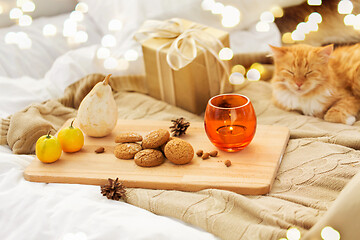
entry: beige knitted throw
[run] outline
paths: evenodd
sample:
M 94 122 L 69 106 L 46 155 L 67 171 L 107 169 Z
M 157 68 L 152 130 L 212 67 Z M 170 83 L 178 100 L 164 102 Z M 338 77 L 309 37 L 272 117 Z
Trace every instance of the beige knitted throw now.
M 193 193 L 189 192 L 139 189 L 129 189 L 127 202 L 160 215 L 174 217 L 204 229 L 223 239 L 278 239 L 285 236 L 288 228 L 294 226 L 304 234 L 319 220 L 330 207 L 343 188 L 360 169 L 360 151 L 360 140 L 359 121 L 353 126 L 329 123 L 316 118 L 304 116 L 298 113 L 282 111 L 271 104 L 271 88 L 269 83 L 261 81 L 249 84 L 239 91 L 251 99 L 256 111 L 259 124 L 270 124 L 286 126 L 291 129 L 291 137 L 271 192 L 262 196 L 245 196 L 226 191 L 210 189 Z M 0 134 L 1 144 L 8 144 L 15 153 L 31 153 L 37 138 L 51 130 L 54 134 L 66 120 L 76 115 L 76 110 L 82 99 L 98 81 L 102 80 L 104 76 L 93 73 L 67 88 L 63 98 L 50 100 L 41 104 L 34 104 L 6 119 L 1 119 Z M 119 90 L 135 90 L 143 93 L 142 77 L 133 77 L 130 81 L 134 83 L 129 88 L 122 77 L 114 77 L 110 83 L 115 91 L 114 95 L 119 109 L 119 118 L 130 119 L 147 119 L 170 120 L 176 117 L 183 116 L 191 121 L 202 121 L 202 117 L 197 116 L 137 92 L 127 92 Z M 338 213 L 338 206 L 349 205 L 346 201 L 355 199 L 345 195 L 331 212 L 330 217 Z M 345 229 L 347 225 L 343 220 L 342 224 L 334 223 L 343 236 L 349 234 Z M 359 179 L 345 194 L 360 194 L 350 189 L 359 189 Z

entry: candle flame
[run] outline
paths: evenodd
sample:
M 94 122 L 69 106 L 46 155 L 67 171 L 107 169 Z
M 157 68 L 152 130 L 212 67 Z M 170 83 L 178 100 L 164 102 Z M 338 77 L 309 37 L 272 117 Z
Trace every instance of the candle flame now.
M 231 125 L 229 129 L 230 129 L 231 132 L 233 129 L 233 127 Z

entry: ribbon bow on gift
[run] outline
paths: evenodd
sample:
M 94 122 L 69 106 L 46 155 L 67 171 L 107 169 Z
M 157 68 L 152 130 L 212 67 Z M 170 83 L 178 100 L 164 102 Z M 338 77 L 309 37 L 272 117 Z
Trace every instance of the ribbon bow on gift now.
M 219 51 L 225 47 L 222 42 L 212 35 L 203 30 L 208 27 L 197 24 L 193 24 L 185 29 L 180 19 L 174 18 L 172 19 L 163 21 L 153 20 L 147 20 L 135 35 L 135 39 L 140 42 L 142 42 L 152 38 L 160 38 L 173 39 L 173 41 L 169 41 L 160 48 L 166 47 L 170 45 L 169 50 L 168 48 L 166 58 L 167 62 L 172 69 L 177 70 L 184 68 L 196 58 L 198 49 L 202 49 L 207 51 L 213 55 L 224 70 L 225 76 L 221 82 L 220 93 L 224 93 L 225 79 L 229 79 L 229 69 L 227 64 L 218 57 Z

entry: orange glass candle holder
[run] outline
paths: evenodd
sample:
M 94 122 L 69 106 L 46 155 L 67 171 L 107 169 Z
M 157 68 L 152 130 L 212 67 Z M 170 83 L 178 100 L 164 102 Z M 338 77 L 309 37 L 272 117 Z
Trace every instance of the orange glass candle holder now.
M 210 141 L 219 149 L 229 152 L 235 152 L 243 149 L 250 144 L 255 134 L 257 122 L 255 112 L 251 102 L 249 98 L 243 95 L 237 94 L 223 94 L 212 97 L 209 101 L 206 108 L 204 120 L 205 131 Z

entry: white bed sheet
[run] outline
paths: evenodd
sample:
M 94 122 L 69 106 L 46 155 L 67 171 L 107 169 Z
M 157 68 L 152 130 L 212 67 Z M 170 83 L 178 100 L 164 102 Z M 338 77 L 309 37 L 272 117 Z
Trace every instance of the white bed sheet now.
M 35 157 L 27 155 L 14 155 L 7 146 L 0 146 L 0 239 L 12 240 L 25 239 L 173 239 L 217 239 L 213 235 L 175 219 L 155 215 L 147 211 L 122 202 L 108 200 L 100 194 L 100 190 L 98 186 L 35 183 L 24 180 L 23 171 Z M 142 59 L 132 62 L 127 70 L 117 70 L 111 71 L 104 69 L 102 63 L 96 59 L 96 52 L 99 46 L 101 32 L 106 31 L 99 26 L 93 24 L 96 20 L 88 20 L 92 36 L 87 46 L 72 50 L 62 43 L 60 39 L 44 42 L 40 39 L 40 43 L 33 42 L 34 48 L 41 47 L 44 52 L 36 55 L 36 66 L 30 65 L 32 55 L 28 54 L 24 58 L 15 60 L 10 57 L 10 63 L 14 60 L 18 64 L 17 71 L 2 58 L 0 65 L 6 67 L 0 68 L 0 117 L 3 118 L 20 110 L 32 103 L 38 103 L 54 97 L 60 97 L 67 86 L 90 73 L 112 73 L 116 75 L 135 73 L 139 74 L 144 73 Z M 281 38 L 276 28 L 272 25 L 271 32 L 259 34 L 254 31 L 254 24 L 249 24 L 247 30 L 239 29 L 231 34 L 231 42 L 234 52 L 246 52 L 267 50 L 267 43 L 278 45 Z M 139 27 L 141 23 L 135 21 L 128 31 L 124 31 L 122 36 L 118 35 L 117 39 L 123 39 L 114 51 L 116 56 L 121 56 L 126 49 L 132 48 L 140 50 L 140 45 L 128 37 L 130 32 Z M 15 48 L 4 49 L 9 46 L 0 45 L 0 52 L 5 50 L 7 54 L 17 54 L 22 51 Z M 58 24 L 65 19 L 61 15 L 58 20 L 53 21 Z M 4 36 L 6 30 L 0 30 L 0 38 Z M 34 30 L 39 31 L 39 25 L 35 24 Z M 42 25 L 48 20 L 43 19 Z

